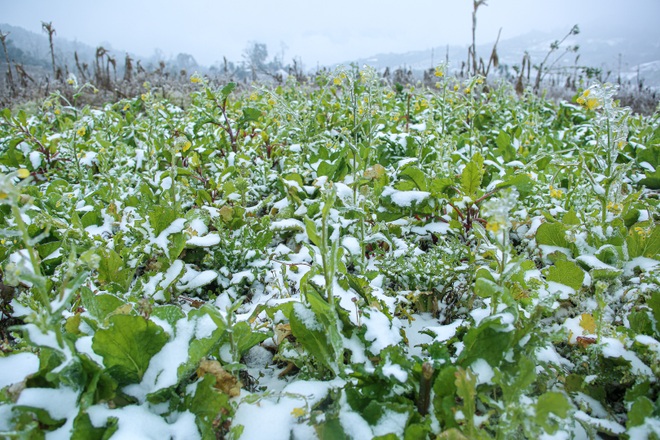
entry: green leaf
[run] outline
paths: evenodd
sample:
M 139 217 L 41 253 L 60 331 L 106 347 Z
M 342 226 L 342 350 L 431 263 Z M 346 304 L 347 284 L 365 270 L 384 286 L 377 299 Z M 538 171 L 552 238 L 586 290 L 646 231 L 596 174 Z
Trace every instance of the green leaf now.
M 242 109 L 243 114 L 242 119 L 241 117 L 243 123 L 258 121 L 262 114 L 260 110 L 259 109 L 247 107 Z
M 81 294 L 82 304 L 89 313 L 100 322 L 103 322 L 109 314 L 125 304 L 125 302 L 114 295 L 108 294 L 101 294 L 95 295 L 89 288 L 83 287 L 81 290 Z
M 549 419 L 549 415 L 552 413 L 562 419 L 566 418 L 570 409 L 570 405 L 565 395 L 559 392 L 546 392 L 539 397 L 536 406 L 536 414 L 535 419 L 537 424 L 543 426 L 547 432 L 552 433 L 556 432 L 556 424 Z
M 229 82 L 222 88 L 220 92 L 223 99 L 226 99 L 237 86 L 237 84 L 233 82 Z
M 585 275 L 584 271 L 573 262 L 565 260 L 558 260 L 553 266 L 549 267 L 547 276 L 546 277 L 547 281 L 553 281 L 570 287 L 577 291 L 579 291 L 582 286 Z
M 427 180 L 426 176 L 423 171 L 413 166 L 409 166 L 399 173 L 399 178 L 408 181 L 412 182 L 414 184 L 414 188 L 396 188 L 403 190 L 410 190 L 416 188 L 422 191 L 427 191 Z
M 570 244 L 565 238 L 566 230 L 564 226 L 560 223 L 549 223 L 547 222 L 540 225 L 535 236 L 537 244 L 542 245 L 555 246 L 565 248 L 569 248 Z
M 303 220 L 305 224 L 306 232 L 310 240 L 315 246 L 320 247 L 322 243 L 321 238 L 318 233 L 315 222 L 305 216 Z
M 484 359 L 493 367 L 497 367 L 504 358 L 514 339 L 514 333 L 510 327 L 510 324 L 503 324 L 501 315 L 497 316 L 486 318 L 480 322 L 479 326 L 471 328 L 464 337 L 464 342 L 465 346 L 459 357 L 458 362 L 465 367 L 469 366 L 478 359 Z
M 242 321 L 235 324 L 232 328 L 233 339 L 238 351 L 239 356 L 241 357 L 251 348 L 269 338 L 269 334 L 261 332 L 253 332 L 247 321 Z
M 631 407 L 630 411 L 628 413 L 628 419 L 626 425 L 627 429 L 644 424 L 645 419 L 653 416 L 654 408 L 653 402 L 645 396 L 642 396 L 636 400 Z
M 481 185 L 484 173 L 483 162 L 483 158 L 479 153 L 475 153 L 471 161 L 465 167 L 461 176 L 461 189 L 464 194 L 474 199 Z
M 196 422 L 202 436 L 202 440 L 216 440 L 216 429 L 213 423 L 224 414 L 231 414 L 231 408 L 228 395 L 219 391 L 214 387 L 217 379 L 213 374 L 206 374 L 196 385 L 194 397 L 186 399 L 190 402 L 186 406 L 196 417 Z
M 521 199 L 523 199 L 534 192 L 535 188 L 534 182 L 528 174 L 524 173 L 522 174 L 518 174 L 503 182 L 497 185 L 496 188 L 515 187 L 520 195 Z
M 318 293 L 309 289 L 306 296 L 309 303 L 309 308 L 300 303 L 295 303 L 289 317 L 292 333 L 300 344 L 318 361 L 330 369 L 334 374 L 339 374 L 339 365 L 343 350 L 343 341 L 339 332 L 336 314 L 331 305 L 326 302 Z
M 192 373 L 199 365 L 200 361 L 215 352 L 227 330 L 223 319 L 218 310 L 208 305 L 203 305 L 200 309 L 192 310 L 188 315 L 189 326 L 194 320 L 195 330 L 197 335 L 190 341 L 188 348 L 188 359 L 177 368 L 177 376 L 179 380 L 183 379 Z M 208 336 L 202 337 L 199 332 L 205 336 L 212 327 L 214 323 L 215 327 Z
M 172 208 L 166 205 L 156 205 L 151 208 L 149 216 L 149 222 L 154 231 L 154 235 L 157 236 L 164 230 L 168 227 L 178 218 L 176 211 Z
M 92 340 L 92 349 L 103 358 L 105 366 L 110 374 L 122 385 L 140 382 L 149 364 L 151 358 L 165 345 L 169 338 L 162 328 L 151 321 L 147 320 L 140 316 L 128 315 L 115 315 L 109 318 L 110 328 L 97 330 Z
M 446 428 L 458 427 L 458 423 L 456 422 L 454 417 L 456 404 L 456 392 L 455 375 L 458 370 L 456 366 L 450 365 L 441 370 L 435 380 L 433 386 L 434 395 L 433 396 L 433 406 L 436 417 L 441 424 Z
M 125 267 L 121 256 L 112 249 L 108 248 L 102 248 L 98 251 L 101 258 L 98 269 L 98 281 L 101 286 L 111 286 L 112 284 L 116 285 L 116 289 L 112 290 L 126 290 L 132 280 L 134 272 L 132 269 Z

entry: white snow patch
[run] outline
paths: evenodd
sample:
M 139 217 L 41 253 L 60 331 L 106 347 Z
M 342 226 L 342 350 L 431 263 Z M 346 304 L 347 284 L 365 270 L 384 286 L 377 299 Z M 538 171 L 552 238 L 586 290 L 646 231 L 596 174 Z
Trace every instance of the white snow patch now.
M 379 354 L 381 350 L 389 346 L 398 344 L 402 339 L 402 338 L 399 332 L 399 328 L 394 326 L 389 320 L 386 315 L 379 311 L 375 310 L 371 310 L 369 316 L 363 316 L 362 321 L 366 327 L 365 340 L 371 342 L 370 351 L 374 354 Z
M 23 352 L 0 358 L 0 369 L 3 373 L 0 376 L 0 389 L 13 384 L 21 382 L 27 377 L 35 373 L 39 370 L 39 359 L 34 353 Z
M 112 440 L 153 439 L 194 440 L 201 438 L 195 422 L 195 416 L 188 411 L 181 413 L 174 413 L 170 417 L 175 419 L 174 423 L 169 423 L 163 418 L 151 411 L 148 405 L 129 405 L 121 408 L 109 409 L 106 404 L 91 406 L 87 411 L 93 426 L 98 427 L 104 427 L 111 417 L 117 419 L 117 430 L 112 436 Z

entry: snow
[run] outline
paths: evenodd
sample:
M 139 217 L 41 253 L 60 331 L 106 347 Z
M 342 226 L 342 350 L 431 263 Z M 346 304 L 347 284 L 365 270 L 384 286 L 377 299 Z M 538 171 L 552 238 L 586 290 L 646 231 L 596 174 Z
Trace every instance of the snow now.
M 601 261 L 596 257 L 592 255 L 581 255 L 576 258 L 577 261 L 581 262 L 587 266 L 592 269 L 600 269 L 617 270 L 617 269 Z
M 403 370 L 400 365 L 393 364 L 388 361 L 382 368 L 382 372 L 385 377 L 392 377 L 396 379 L 402 383 L 406 383 L 408 378 L 408 373 Z
M 66 387 L 59 388 L 27 388 L 22 391 L 16 403 L 17 405 L 42 409 L 46 411 L 54 420 L 67 420 L 60 428 L 46 434 L 46 440 L 66 440 L 70 438 L 74 419 L 78 413 L 78 393 L 73 389 Z
M 271 223 L 271 230 L 276 231 L 288 231 L 295 230 L 304 231 L 305 227 L 303 223 L 299 220 L 290 218 L 288 219 L 279 220 Z
M 362 323 L 367 329 L 365 335 L 365 340 L 371 342 L 370 351 L 374 354 L 379 354 L 381 350 L 389 346 L 395 345 L 401 342 L 402 338 L 397 327 L 395 327 L 394 322 L 391 323 L 387 316 L 378 310 L 371 310 L 369 314 L 365 314 L 362 318 Z
M 433 341 L 439 342 L 443 342 L 448 340 L 454 337 L 458 328 L 462 325 L 464 321 L 462 319 L 458 319 L 450 324 L 444 325 L 439 326 L 427 327 L 428 330 L 432 332 L 436 335 Z
M 207 247 L 214 246 L 220 243 L 220 236 L 216 233 L 212 233 L 202 236 L 194 236 L 187 240 L 186 244 L 199 247 Z
M 149 405 L 129 405 L 121 408 L 111 409 L 103 404 L 90 407 L 87 411 L 93 426 L 98 427 L 106 426 L 109 418 L 117 418 L 117 431 L 110 437 L 114 440 L 154 439 L 189 440 L 195 440 L 201 438 L 195 422 L 195 416 L 188 411 L 181 413 L 175 413 L 171 416 L 177 420 L 169 425 L 166 420 L 150 411 Z
M 602 353 L 604 357 L 613 358 L 622 358 L 631 363 L 631 369 L 633 373 L 647 376 L 651 382 L 655 382 L 657 379 L 650 367 L 649 367 L 640 360 L 635 353 L 625 349 L 623 343 L 617 339 L 609 337 L 602 337 Z
M 635 273 L 635 269 L 638 269 L 644 272 L 650 271 L 656 268 L 660 265 L 660 261 L 654 259 L 643 257 L 637 257 L 627 262 L 626 262 L 623 268 L 624 270 L 624 276 L 631 276 Z
M 293 306 L 293 312 L 300 320 L 304 326 L 306 328 L 313 331 L 324 331 L 323 326 L 317 321 L 314 313 L 309 309 L 300 303 L 295 303 Z
M 34 373 L 38 372 L 39 368 L 39 359 L 34 353 L 22 352 L 5 357 L 0 358 L 0 371 L 2 371 L 2 375 L 0 375 L 0 389 L 13 384 L 21 382 Z
M 156 237 L 153 242 L 161 248 L 166 253 L 168 249 L 168 236 L 172 234 L 178 233 L 182 231 L 185 225 L 186 219 L 180 218 L 175 220 Z
M 350 253 L 351 255 L 356 256 L 360 256 L 362 253 L 361 247 L 359 241 L 355 237 L 347 236 L 342 238 L 342 246 L 346 248 Z
M 186 265 L 186 273 L 182 276 L 176 288 L 182 291 L 195 289 L 209 284 L 217 279 L 218 273 L 212 270 L 206 270 L 201 272 L 197 271 L 188 265 Z
M 32 151 L 29 155 L 29 159 L 31 163 L 33 171 L 34 170 L 36 170 L 40 168 L 42 161 L 42 155 L 40 152 L 36 151 Z
M 490 383 L 495 374 L 494 371 L 487 361 L 483 359 L 478 359 L 470 365 L 471 371 L 475 374 L 476 378 L 477 385 Z
M 620 424 L 610 420 L 602 419 L 590 416 L 583 411 L 579 410 L 575 412 L 574 417 L 579 420 L 585 422 L 590 425 L 598 427 L 611 432 L 616 435 L 620 435 L 625 433 L 626 429 Z
M 204 319 L 201 323 L 197 317 L 190 321 L 185 317 L 177 320 L 175 335 L 159 352 L 152 357 L 140 384 L 132 384 L 123 388 L 124 392 L 137 398 L 141 403 L 145 401 L 147 394 L 176 385 L 178 381 L 178 367 L 188 360 L 188 350 L 190 342 L 193 337 L 198 338 L 213 332 L 215 324 Z
M 391 201 L 396 205 L 400 207 L 405 208 L 411 207 L 413 203 L 418 204 L 420 203 L 430 196 L 430 193 L 425 191 L 404 191 L 396 190 L 391 187 L 386 187 L 382 193 L 382 197 L 390 197 Z
M 298 380 L 286 386 L 281 392 L 269 397 L 263 397 L 253 404 L 246 403 L 245 398 L 253 396 L 246 394 L 239 404 L 232 422 L 232 426 L 242 425 L 244 429 L 240 438 L 246 440 L 257 439 L 280 440 L 289 440 L 293 437 L 291 433 L 300 422 L 292 412 L 298 408 L 308 413 L 309 409 L 325 397 L 330 389 L 343 385 L 343 381 L 336 379 L 332 381 L 316 381 Z

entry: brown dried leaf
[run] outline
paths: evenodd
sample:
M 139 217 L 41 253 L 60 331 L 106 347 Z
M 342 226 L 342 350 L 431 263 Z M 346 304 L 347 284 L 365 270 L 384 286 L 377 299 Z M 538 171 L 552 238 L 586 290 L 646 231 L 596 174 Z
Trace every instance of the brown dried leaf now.
M 197 370 L 197 374 L 200 378 L 207 374 L 213 374 L 216 378 L 215 388 L 220 390 L 231 397 L 235 397 L 239 395 L 242 384 L 238 379 L 225 370 L 223 368 L 219 362 L 215 360 L 207 360 L 205 359 L 200 362 L 200 366 Z

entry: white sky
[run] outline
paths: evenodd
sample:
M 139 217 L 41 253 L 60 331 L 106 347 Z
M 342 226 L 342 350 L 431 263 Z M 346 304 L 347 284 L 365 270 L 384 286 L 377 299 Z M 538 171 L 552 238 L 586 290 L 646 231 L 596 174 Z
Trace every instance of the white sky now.
M 200 64 L 211 65 L 226 56 L 229 60 L 240 61 L 242 53 L 250 41 L 267 43 L 270 57 L 284 53 L 285 64 L 295 57 L 301 57 L 305 66 L 330 64 L 383 53 L 419 50 L 451 44 L 466 44 L 470 41 L 472 0 L 246 0 L 0 0 L 0 21 L 41 33 L 41 21 L 52 21 L 58 36 L 95 46 L 109 43 L 116 51 L 129 51 L 141 56 L 150 56 L 159 48 L 168 57 L 182 52 L 192 54 Z M 502 40 L 534 30 L 553 31 L 559 39 L 575 24 L 579 24 L 583 35 L 600 28 L 610 30 L 616 35 L 623 25 L 656 29 L 660 14 L 660 0 L 490 0 L 479 9 L 477 43 L 494 42 L 499 28 L 503 27 Z

